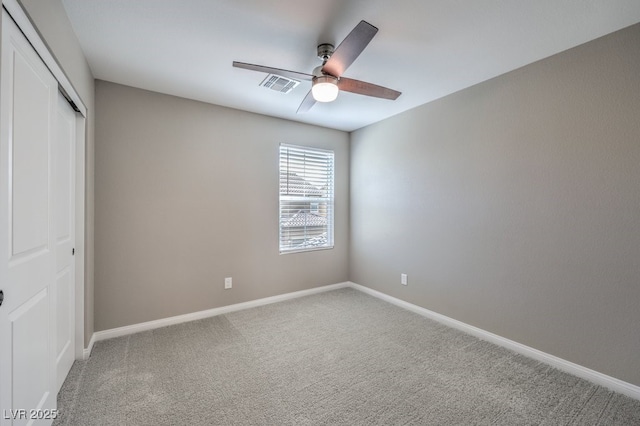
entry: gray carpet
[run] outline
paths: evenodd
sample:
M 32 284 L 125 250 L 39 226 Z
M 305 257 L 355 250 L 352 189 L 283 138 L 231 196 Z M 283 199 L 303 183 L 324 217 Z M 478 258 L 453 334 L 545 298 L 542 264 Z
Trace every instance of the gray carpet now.
M 474 424 L 497 425 L 640 425 L 640 402 L 554 369 L 546 365 L 452 329 L 352 289 L 342 289 L 97 343 L 89 360 L 75 363 L 57 399 L 61 417 L 54 423 L 58 425 L 465 425 Z

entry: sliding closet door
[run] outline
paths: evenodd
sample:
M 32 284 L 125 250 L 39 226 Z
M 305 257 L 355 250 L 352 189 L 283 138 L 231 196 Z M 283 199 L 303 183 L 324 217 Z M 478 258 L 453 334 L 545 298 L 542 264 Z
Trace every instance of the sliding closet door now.
M 55 233 L 56 268 L 55 291 L 55 297 L 57 316 L 56 352 L 57 385 L 56 392 L 60 389 L 73 364 L 75 357 L 75 246 L 75 163 L 76 141 L 76 114 L 62 94 L 58 94 L 58 104 L 56 126 L 54 175 Z
M 55 128 L 58 88 L 56 81 L 7 13 L 3 11 L 2 22 L 2 39 L 0 123 L 0 285 L 4 298 L 0 310 L 0 400 L 4 411 L 0 417 L 0 425 L 30 424 L 32 416 L 43 417 L 56 407 L 56 307 L 54 294 L 56 273 L 56 237 L 54 215 L 54 160 Z M 35 424 L 51 424 L 51 418 L 36 421 Z

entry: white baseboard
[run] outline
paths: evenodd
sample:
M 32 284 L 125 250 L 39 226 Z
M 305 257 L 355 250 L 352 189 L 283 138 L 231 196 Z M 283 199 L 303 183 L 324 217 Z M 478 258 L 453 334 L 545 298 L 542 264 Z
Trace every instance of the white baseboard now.
M 83 353 L 83 360 L 87 360 L 90 356 L 94 346 L 96 339 L 96 333 L 93 333 L 91 337 L 88 345 L 87 348 L 84 348 Z
M 319 293 L 338 289 L 348 287 L 351 283 L 345 282 L 313 288 L 250 301 L 197 312 L 156 320 L 122 327 L 94 332 L 90 340 L 88 348 L 84 349 L 84 359 L 87 359 L 90 355 L 95 342 L 168 326 L 206 318 L 237 311 L 270 304 Z
M 508 349 L 549 365 L 560 370 L 584 379 L 635 399 L 640 400 L 640 387 L 574 363 L 503 337 L 432 311 L 355 283 L 349 282 L 348 285 L 353 288 L 380 299 L 446 325 Z

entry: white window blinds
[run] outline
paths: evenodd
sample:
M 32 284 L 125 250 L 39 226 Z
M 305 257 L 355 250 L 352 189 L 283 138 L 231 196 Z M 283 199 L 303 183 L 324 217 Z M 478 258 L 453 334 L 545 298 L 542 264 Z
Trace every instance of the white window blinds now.
M 279 185 L 280 189 L 279 202 L 279 241 L 280 253 L 333 248 L 334 188 L 334 152 L 320 149 L 281 144 L 279 162 L 280 178 Z

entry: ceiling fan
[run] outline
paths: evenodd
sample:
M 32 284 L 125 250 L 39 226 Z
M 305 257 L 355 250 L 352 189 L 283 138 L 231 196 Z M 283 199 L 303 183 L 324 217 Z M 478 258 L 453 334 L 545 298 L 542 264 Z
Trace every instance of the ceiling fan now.
M 250 70 L 264 72 L 298 80 L 312 81 L 312 88 L 299 106 L 297 113 L 307 112 L 316 102 L 330 102 L 335 100 L 340 90 L 368 96 L 392 100 L 397 99 L 401 92 L 366 82 L 347 78 L 342 76 L 345 71 L 363 51 L 378 31 L 376 27 L 363 20 L 358 24 L 336 48 L 330 44 L 320 44 L 317 48 L 317 56 L 323 60 L 323 64 L 315 68 L 312 74 L 304 73 L 259 65 L 234 61 L 232 66 Z

